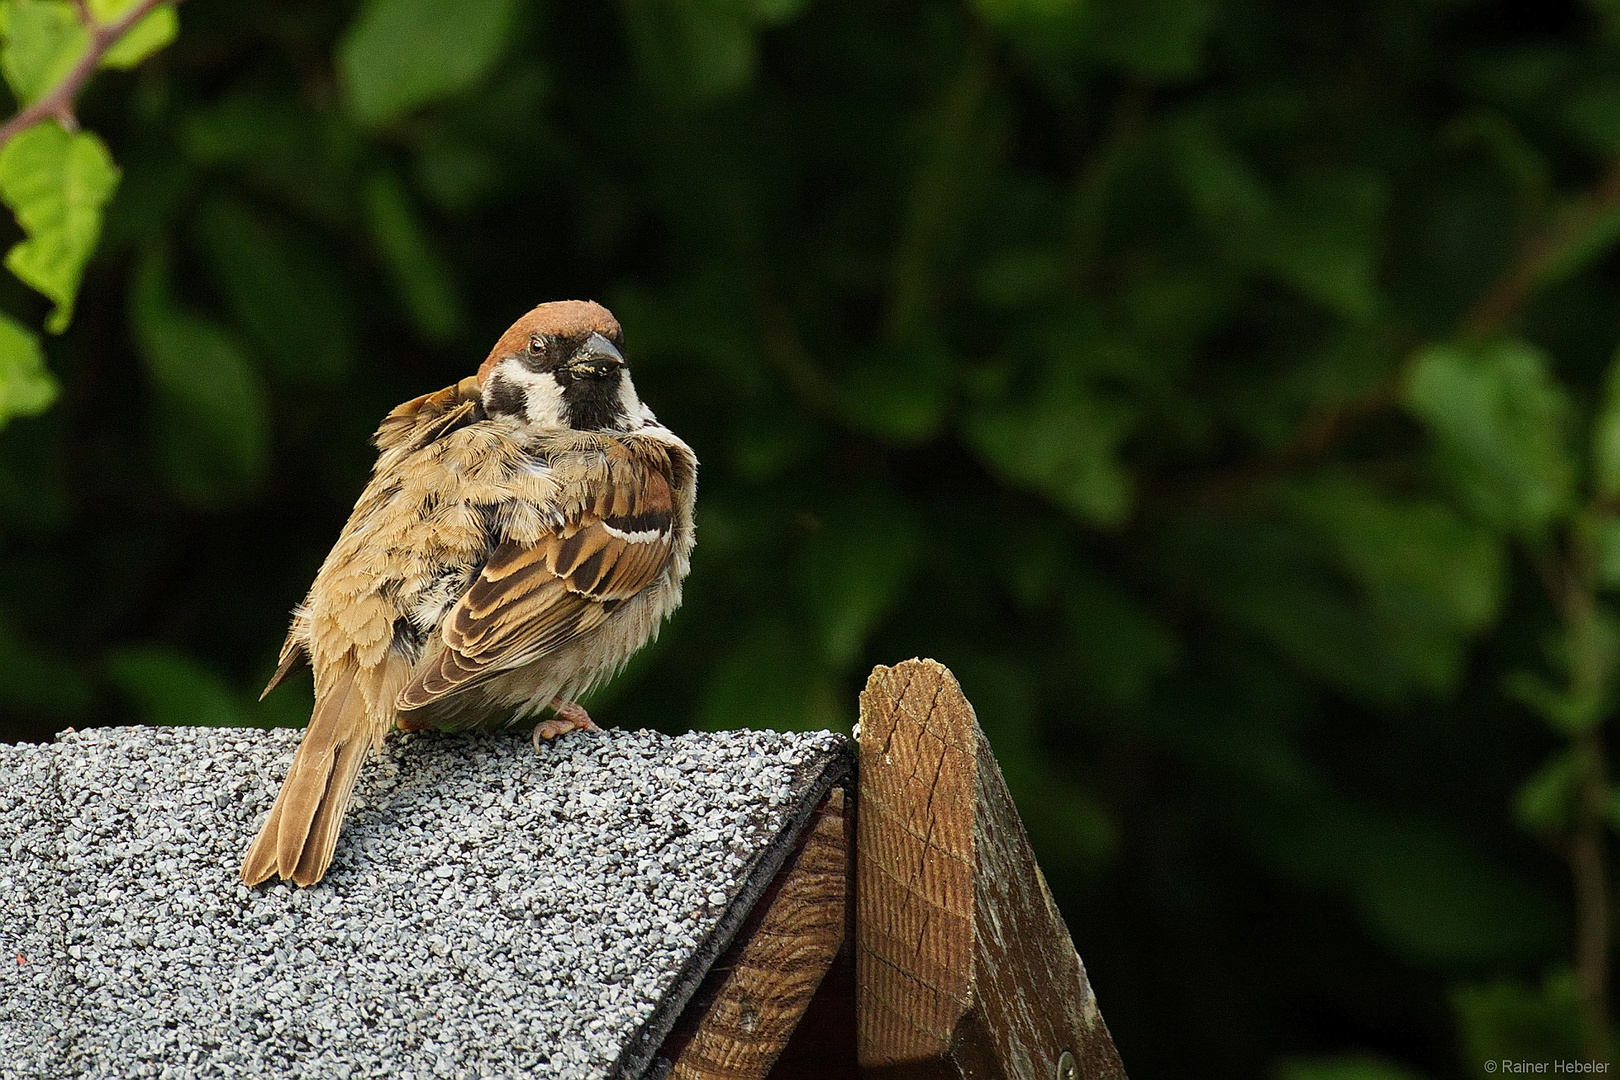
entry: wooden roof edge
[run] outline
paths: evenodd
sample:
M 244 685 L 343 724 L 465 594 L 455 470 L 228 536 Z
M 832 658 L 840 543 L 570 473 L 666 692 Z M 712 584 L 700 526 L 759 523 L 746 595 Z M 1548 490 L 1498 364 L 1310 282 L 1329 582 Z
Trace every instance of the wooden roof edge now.
M 1125 1072 L 1074 944 L 1051 895 L 987 740 L 952 673 L 935 661 L 915 660 L 875 669 L 861 698 L 856 785 L 825 799 L 729 949 L 715 962 L 645 1074 L 647 1080 L 968 1080 L 1125 1080 Z
M 871 1075 L 1021 1080 L 1125 1080 L 1125 1071 L 1066 925 L 1059 914 L 990 746 L 954 675 L 938 662 L 916 659 L 874 670 L 861 697 L 858 773 L 856 963 L 859 1065 Z
M 801 852 L 813 818 L 823 809 L 833 788 L 853 781 L 856 749 L 847 743 L 843 750 L 814 762 L 795 785 L 794 806 L 776 837 L 759 852 L 746 873 L 743 886 L 733 894 L 727 908 L 710 936 L 692 953 L 653 1013 L 627 1042 L 609 1075 L 614 1080 L 654 1080 L 667 1073 L 668 1062 L 659 1060 L 659 1052 L 707 976 L 735 941 L 756 908 L 762 912 L 770 905 L 760 903 L 783 872 L 784 867 Z

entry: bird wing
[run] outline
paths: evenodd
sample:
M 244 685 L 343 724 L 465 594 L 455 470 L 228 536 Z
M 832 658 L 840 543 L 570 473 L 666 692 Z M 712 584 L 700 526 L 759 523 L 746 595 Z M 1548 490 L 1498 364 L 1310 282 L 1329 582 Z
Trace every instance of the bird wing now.
M 586 498 L 560 501 L 574 506 L 558 525 L 528 544 L 505 539 L 496 545 L 482 569 L 446 615 L 439 629 L 442 648 L 429 653 L 420 669 L 398 696 L 399 709 L 406 712 L 478 685 L 501 673 L 533 662 L 599 628 L 619 606 L 657 581 L 664 572 L 672 553 L 674 510 L 668 460 L 628 454 L 587 486 Z
M 383 421 L 373 437 L 374 445 L 384 452 L 397 449 L 414 450 L 426 445 L 458 427 L 476 420 L 481 416 L 481 391 L 476 378 L 469 377 L 441 390 L 412 399 L 393 409 Z

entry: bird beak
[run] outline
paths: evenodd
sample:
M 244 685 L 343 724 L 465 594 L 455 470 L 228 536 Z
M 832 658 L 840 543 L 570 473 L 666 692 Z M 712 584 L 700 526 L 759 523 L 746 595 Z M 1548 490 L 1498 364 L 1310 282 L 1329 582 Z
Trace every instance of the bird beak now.
M 570 369 L 600 377 L 626 365 L 625 359 L 612 342 L 599 332 L 593 332 L 577 349 L 567 365 Z

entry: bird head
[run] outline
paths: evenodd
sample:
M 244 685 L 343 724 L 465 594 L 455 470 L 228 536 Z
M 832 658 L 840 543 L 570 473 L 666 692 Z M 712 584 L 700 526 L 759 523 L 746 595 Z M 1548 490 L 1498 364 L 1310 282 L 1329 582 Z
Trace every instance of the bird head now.
M 510 417 L 533 427 L 630 431 L 653 419 L 636 395 L 624 355 L 622 329 L 608 309 L 589 301 L 560 301 L 540 305 L 523 316 L 504 333 L 481 366 L 478 375 L 485 411 L 492 416 Z

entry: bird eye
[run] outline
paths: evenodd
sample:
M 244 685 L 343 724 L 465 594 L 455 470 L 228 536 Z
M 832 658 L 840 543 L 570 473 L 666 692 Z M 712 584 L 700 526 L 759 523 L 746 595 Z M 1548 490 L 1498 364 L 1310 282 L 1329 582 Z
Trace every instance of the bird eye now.
M 538 334 L 533 334 L 529 341 L 529 351 L 537 355 L 543 353 L 545 348 L 545 343 L 543 337 Z

